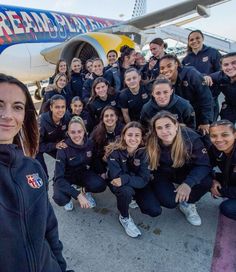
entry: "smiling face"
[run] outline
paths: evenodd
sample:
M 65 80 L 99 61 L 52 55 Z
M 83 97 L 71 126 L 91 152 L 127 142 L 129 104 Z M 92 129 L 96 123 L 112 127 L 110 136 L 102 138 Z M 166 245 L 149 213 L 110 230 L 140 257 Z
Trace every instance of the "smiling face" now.
M 153 96 L 157 104 L 161 107 L 167 106 L 169 104 L 171 96 L 173 92 L 173 89 L 171 89 L 170 85 L 166 83 L 162 83 L 162 84 L 155 85 L 152 92 L 152 96 Z
M 52 117 L 55 122 L 60 121 L 61 117 L 62 119 L 64 115 L 66 110 L 66 104 L 65 100 L 59 99 L 52 102 L 54 103 L 51 106 L 50 104 L 50 109 L 52 113 Z
M 80 73 L 81 69 L 82 69 L 82 65 L 81 61 L 77 60 L 73 62 L 72 61 L 71 67 L 72 71 L 76 73 Z
M 98 76 L 102 76 L 103 74 L 103 69 L 104 67 L 102 62 L 100 61 L 102 60 L 95 60 L 94 62 L 93 60 L 92 69 L 93 73 Z
M 178 126 L 177 124 L 174 124 L 172 120 L 167 117 L 164 117 L 157 120 L 156 119 L 155 125 L 155 129 L 157 136 L 162 142 L 165 145 L 171 145 L 173 142 L 177 134 Z
M 160 62 L 160 74 L 164 75 L 168 79 L 172 82 L 174 82 L 176 80 L 178 73 L 178 63 L 173 59 L 169 59 L 165 58 L 167 59 L 162 59 Z
M 106 128 L 115 128 L 116 124 L 118 120 L 118 118 L 114 110 L 110 109 L 107 109 L 104 113 L 103 118 L 103 122 Z
M 210 128 L 210 139 L 213 145 L 220 151 L 222 151 L 227 154 L 230 153 L 233 148 L 236 137 L 236 135 L 230 127 L 226 125 L 217 125 L 219 126 L 214 126 Z
M 233 80 L 236 80 L 236 56 L 233 56 L 229 57 L 223 58 L 222 63 L 222 68 L 223 72 Z
M 14 84 L 2 83 L 0 85 L 0 144 L 9 144 L 13 143 L 14 138 L 22 127 L 25 116 L 25 110 L 26 98 L 21 88 Z
M 97 84 L 96 85 L 94 89 L 96 96 L 101 97 L 99 98 L 103 98 L 107 97 L 108 87 L 108 85 L 103 82 L 101 82 Z
M 92 61 L 88 61 L 87 63 L 86 61 L 86 70 L 90 73 L 92 73 L 93 68 L 93 64 Z
M 204 40 L 201 34 L 197 32 L 192 32 L 194 33 L 191 33 L 188 39 L 188 45 L 193 51 L 197 51 L 201 50 L 203 46 L 203 42 Z
M 132 71 L 125 74 L 125 83 L 130 90 L 135 90 L 139 89 L 140 85 L 141 76 L 135 71 Z
M 81 145 L 82 145 L 84 140 L 85 132 L 81 124 L 74 122 L 70 124 L 68 130 L 68 134 L 74 144 Z
M 136 54 L 135 50 L 132 50 L 129 55 L 130 56 L 126 56 L 125 58 L 127 62 L 128 65 L 134 65 L 136 58 Z
M 128 152 L 131 153 L 135 151 L 138 148 L 142 141 L 142 132 L 139 128 L 133 127 L 131 127 L 127 129 L 124 135 L 124 140 L 126 144 Z
M 117 54 L 115 52 L 111 52 L 109 53 L 108 53 L 107 57 L 109 65 L 113 65 L 116 61 L 117 57 Z
M 58 72 L 61 73 L 66 73 L 67 69 L 67 65 L 65 61 L 61 61 L 59 64 L 58 68 Z
M 65 87 L 67 83 L 67 79 L 66 76 L 62 75 L 63 76 L 60 76 L 56 82 L 56 84 L 57 88 L 61 90 Z
M 71 104 L 72 114 L 79 115 L 80 115 L 83 109 L 83 103 L 79 100 L 76 101 L 72 103 Z

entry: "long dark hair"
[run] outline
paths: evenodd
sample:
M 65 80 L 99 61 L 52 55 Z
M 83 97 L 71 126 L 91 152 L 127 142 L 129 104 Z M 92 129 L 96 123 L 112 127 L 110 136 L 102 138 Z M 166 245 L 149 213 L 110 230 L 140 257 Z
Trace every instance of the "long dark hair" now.
M 119 121 L 119 114 L 116 108 L 115 108 L 111 106 L 106 106 L 102 111 L 100 117 L 100 121 L 99 123 L 93 131 L 92 134 L 92 138 L 96 146 L 103 147 L 107 144 L 106 135 L 107 131 L 105 125 L 103 121 L 104 115 L 107 110 L 113 110 L 117 117 L 117 121 L 116 125 Z
M 13 140 L 13 143 L 17 145 L 24 151 L 26 155 L 28 155 L 32 157 L 36 154 L 38 148 L 39 138 L 39 133 L 37 121 L 37 113 L 34 106 L 31 96 L 25 84 L 22 83 L 22 82 L 15 78 L 1 73 L 0 76 L 0 84 L 5 83 L 9 84 L 16 85 L 21 89 L 25 96 L 26 97 L 25 112 L 24 120 L 23 125 L 20 132 L 18 132 L 15 136 Z
M 97 96 L 96 92 L 95 91 L 96 86 L 100 83 L 104 83 L 108 88 L 107 93 L 107 95 L 115 95 L 115 90 L 111 87 L 109 83 L 105 78 L 101 77 L 98 77 L 94 80 L 91 91 L 91 96 L 89 100 L 90 102 L 94 101 Z
M 135 49 L 128 46 L 129 45 L 125 45 L 120 48 L 120 53 L 121 53 L 119 58 L 119 62 L 121 66 L 122 65 L 126 56 L 127 56 L 129 57 L 134 50 L 135 52 Z

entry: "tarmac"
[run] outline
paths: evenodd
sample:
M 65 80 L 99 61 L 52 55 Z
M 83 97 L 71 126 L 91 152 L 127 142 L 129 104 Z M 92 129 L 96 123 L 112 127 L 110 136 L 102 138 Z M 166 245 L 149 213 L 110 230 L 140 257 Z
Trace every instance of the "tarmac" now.
M 68 265 L 68 269 L 73 269 L 77 272 L 131 272 L 206 272 L 210 271 L 215 272 L 236 272 L 236 266 L 235 254 L 236 244 L 236 222 L 232 220 L 228 219 L 231 225 L 226 225 L 229 227 L 222 231 L 222 217 L 218 224 L 218 206 L 221 201 L 213 199 L 208 193 L 197 204 L 197 208 L 202 220 L 202 225 L 198 227 L 190 225 L 178 209 L 169 210 L 164 208 L 161 216 L 154 218 L 145 215 L 140 212 L 139 208 L 134 209 L 130 209 L 130 213 L 135 222 L 139 227 L 142 233 L 141 237 L 137 238 L 130 238 L 124 231 L 118 220 L 118 211 L 116 207 L 116 200 L 113 194 L 108 189 L 103 193 L 94 195 L 97 205 L 94 209 L 80 209 L 78 202 L 74 201 L 75 210 L 68 212 L 62 207 L 57 206 L 51 198 L 52 192 L 52 181 L 50 184 L 49 197 L 55 212 L 58 219 L 60 240 L 63 242 L 64 247 L 63 254 L 66 259 Z M 52 178 L 54 169 L 54 160 L 48 156 L 46 159 L 49 170 L 50 178 Z M 231 255 L 235 257 L 225 259 L 223 254 Z M 224 265 L 218 266 L 222 263 L 222 258 L 225 261 Z M 224 241 L 229 241 L 230 245 L 226 245 Z M 227 251 L 222 252 L 222 247 Z M 225 240 L 225 236 L 229 237 Z

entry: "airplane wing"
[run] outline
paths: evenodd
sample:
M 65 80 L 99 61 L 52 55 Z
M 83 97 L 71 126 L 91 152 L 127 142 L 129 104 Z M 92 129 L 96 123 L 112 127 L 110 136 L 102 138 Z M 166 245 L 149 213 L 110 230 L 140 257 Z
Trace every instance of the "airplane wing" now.
M 188 0 L 168 7 L 148 14 L 137 18 L 134 18 L 124 22 L 126 24 L 130 25 L 139 29 L 143 30 L 163 24 L 177 19 L 181 17 L 189 15 L 197 12 L 200 16 L 206 17 L 210 16 L 207 13 L 207 8 L 213 7 L 213 6 L 224 3 L 224 2 L 228 2 L 230 0 Z

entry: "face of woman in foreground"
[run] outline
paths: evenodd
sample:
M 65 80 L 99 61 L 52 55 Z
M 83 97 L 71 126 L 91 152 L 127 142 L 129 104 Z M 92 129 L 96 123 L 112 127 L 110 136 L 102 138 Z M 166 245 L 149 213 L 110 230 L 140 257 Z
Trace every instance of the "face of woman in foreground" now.
M 142 139 L 142 132 L 139 128 L 133 127 L 131 127 L 127 129 L 124 136 L 124 139 L 127 146 L 128 151 L 133 152 L 131 151 L 135 151 L 138 148 L 141 143 Z
M 79 145 L 83 144 L 85 133 L 85 132 L 81 124 L 77 123 L 73 123 L 69 126 L 68 130 L 68 134 L 70 137 L 73 143 L 77 144 L 78 145 Z
M 236 137 L 236 135 L 230 127 L 226 125 L 218 125 L 220 126 L 211 127 L 210 130 L 210 139 L 213 145 L 220 151 L 222 151 L 227 154 L 230 153 L 233 148 Z
M 157 136 L 162 142 L 165 145 L 171 145 L 173 142 L 176 136 L 178 128 L 178 125 L 174 124 L 171 119 L 167 118 L 168 117 L 164 117 L 157 120 L 156 120 L 155 124 L 155 128 Z
M 25 116 L 26 97 L 24 93 L 19 86 L 14 84 L 2 83 L 0 85 L 0 144 L 9 144 L 13 143 L 14 138 L 22 127 Z

